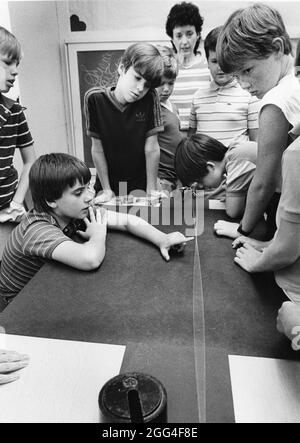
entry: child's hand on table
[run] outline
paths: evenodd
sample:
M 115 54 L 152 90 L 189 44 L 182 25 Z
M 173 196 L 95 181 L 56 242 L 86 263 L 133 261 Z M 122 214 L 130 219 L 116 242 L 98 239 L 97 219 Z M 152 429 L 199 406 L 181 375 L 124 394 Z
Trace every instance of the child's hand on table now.
M 258 250 L 246 243 L 245 244 L 245 245 L 237 250 L 235 259 L 234 260 L 238 265 L 248 272 L 257 272 L 257 267 L 256 267 L 258 259 L 261 257 L 262 252 Z
M 241 236 L 234 240 L 233 244 L 232 242 L 232 247 L 235 249 L 237 249 L 247 244 L 251 246 L 256 249 L 256 250 L 261 251 L 268 246 L 270 242 L 266 242 L 258 240 L 243 236 Z
M 161 254 L 166 261 L 169 261 L 170 257 L 169 254 L 170 250 L 173 250 L 179 253 L 183 252 L 186 242 L 190 241 L 194 239 L 194 237 L 185 237 L 182 233 L 178 232 L 174 232 L 169 234 L 165 234 L 164 238 L 160 244 L 159 246 Z
M 12 222 L 17 221 L 27 212 L 22 204 L 15 203 L 14 201 L 11 201 L 10 206 L 0 211 L 0 223 L 4 223 L 10 221 Z
M 240 233 L 237 230 L 239 226 L 239 224 L 237 223 L 229 222 L 222 220 L 218 220 L 214 225 L 214 230 L 217 235 L 222 236 L 228 237 L 234 239 L 238 237 L 240 237 Z
M 29 362 L 29 357 L 26 355 L 20 354 L 14 351 L 0 350 L 0 384 L 5 384 L 17 380 L 20 376 L 17 371 L 27 366 Z
M 93 204 L 98 205 L 109 201 L 115 197 L 115 195 L 113 191 L 111 190 L 103 190 L 105 191 L 100 191 L 97 195 L 93 200 Z

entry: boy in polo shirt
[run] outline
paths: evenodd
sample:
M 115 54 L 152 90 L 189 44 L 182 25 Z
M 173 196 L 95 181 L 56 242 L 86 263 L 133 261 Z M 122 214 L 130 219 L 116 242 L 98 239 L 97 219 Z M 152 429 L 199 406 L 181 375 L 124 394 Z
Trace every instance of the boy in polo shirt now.
M 221 69 L 217 61 L 216 54 L 216 46 L 221 27 L 217 27 L 208 34 L 204 42 L 204 46 L 209 69 L 213 80 L 206 88 L 199 89 L 194 95 L 191 110 L 188 135 L 191 135 L 196 132 L 215 138 L 228 147 L 234 142 L 252 141 L 256 141 L 258 126 L 258 108 L 259 100 L 254 96 L 253 99 L 249 93 L 241 88 L 236 79 L 232 74 L 225 74 Z
M 21 48 L 17 38 L 4 28 L 0 26 L 0 224 L 9 221 L 14 221 L 24 214 L 25 210 L 23 204 L 28 187 L 28 176 L 30 168 L 35 158 L 32 139 L 23 110 L 24 108 L 18 103 L 4 96 L 3 93 L 7 93 L 13 86 L 18 72 L 18 67 L 21 57 Z M 13 164 L 14 153 L 16 148 L 20 149 L 21 156 L 24 164 L 20 179 L 18 184 L 18 174 Z
M 184 244 L 188 239 L 178 231 L 166 235 L 142 219 L 130 214 L 119 213 L 98 208 L 94 209 L 91 205 L 94 194 L 89 187 L 91 175 L 89 170 L 83 162 L 67 154 L 52 153 L 39 157 L 33 165 L 30 171 L 29 181 L 34 205 L 34 209 L 24 215 L 19 225 L 13 230 L 4 250 L 0 276 L 0 311 L 9 303 L 28 282 L 47 260 L 54 260 L 84 271 L 88 271 L 99 267 L 104 259 L 107 227 L 129 232 L 153 243 L 159 248 L 161 254 L 165 260 L 169 261 L 169 250 L 176 245 L 182 250 Z M 86 242 L 80 243 L 73 240 L 75 234 L 79 234 Z
M 85 110 L 87 126 L 87 134 L 92 138 L 92 156 L 97 172 L 95 187 L 97 193 L 96 204 L 108 201 L 115 195 L 128 194 L 136 189 L 141 189 L 150 193 L 157 190 L 157 175 L 160 151 L 157 139 L 157 133 L 164 130 L 157 93 L 154 88 L 160 85 L 164 67 L 162 58 L 157 48 L 147 43 L 136 43 L 127 48 L 123 55 L 118 69 L 119 77 L 116 87 L 112 87 L 105 90 L 95 88 L 87 92 L 85 98 Z

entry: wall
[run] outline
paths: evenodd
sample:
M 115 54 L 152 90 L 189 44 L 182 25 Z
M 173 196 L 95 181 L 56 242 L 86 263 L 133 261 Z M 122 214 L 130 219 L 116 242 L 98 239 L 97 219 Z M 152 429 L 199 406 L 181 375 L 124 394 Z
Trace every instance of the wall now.
M 154 29 L 155 35 L 158 40 L 166 37 L 164 30 L 166 18 L 170 9 L 178 0 L 113 0 L 81 1 L 68 1 L 68 8 L 70 13 L 79 15 L 80 19 L 86 22 L 87 26 L 87 31 L 94 31 L 101 30 L 109 33 L 122 29 L 125 35 L 131 29 L 135 29 L 136 33 L 141 33 L 150 28 Z M 227 19 L 231 12 L 239 8 L 244 7 L 254 2 L 245 0 L 235 1 L 226 0 L 216 1 L 212 0 L 206 1 L 199 1 L 197 0 L 193 2 L 198 6 L 204 21 L 203 35 L 205 36 L 212 28 L 221 24 Z M 290 28 L 299 29 L 300 1 L 270 1 L 269 3 L 276 7 L 282 15 L 285 22 Z M 298 14 L 295 13 L 297 8 Z
M 56 3 L 52 1 L 26 1 L 20 2 L 9 2 L 9 7 L 12 30 L 21 42 L 24 55 L 20 65 L 19 74 L 19 81 L 22 103 L 27 109 L 26 113 L 38 154 L 56 151 L 68 152 L 69 148 L 67 137 L 67 122 L 65 108 L 65 100 L 63 91 L 59 28 L 57 16 Z
M 104 40 L 137 40 L 146 38 L 158 40 L 167 38 L 164 31 L 165 19 L 171 7 L 177 1 L 169 0 L 100 0 L 96 1 L 83 0 L 79 1 L 8 1 L 12 30 L 20 40 L 25 54 L 21 64 L 19 82 L 22 102 L 27 108 L 26 112 L 35 141 L 38 154 L 54 151 L 72 152 L 72 145 L 70 129 L 70 113 L 68 105 L 66 76 L 63 51 L 64 41 L 86 39 L 91 35 L 93 39 Z M 196 1 L 205 20 L 203 36 L 212 28 L 224 22 L 230 13 L 239 7 L 247 5 L 248 1 Z M 290 33 L 300 38 L 300 1 L 283 1 L 279 2 L 271 1 L 274 6 L 281 12 Z M 70 14 L 76 14 L 87 23 L 87 32 L 70 32 L 69 19 Z

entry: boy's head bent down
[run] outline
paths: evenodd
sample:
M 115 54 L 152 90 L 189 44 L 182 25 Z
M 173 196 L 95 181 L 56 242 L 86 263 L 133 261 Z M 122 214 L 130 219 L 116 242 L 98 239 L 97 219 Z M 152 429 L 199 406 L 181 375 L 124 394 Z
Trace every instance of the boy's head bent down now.
M 250 92 L 251 94 L 261 98 L 271 89 L 276 86 L 289 67 L 290 60 L 290 56 L 292 49 L 291 42 L 286 30 L 281 16 L 277 10 L 265 4 L 258 3 L 251 6 L 235 11 L 229 18 L 221 30 L 218 40 L 216 50 L 218 61 L 222 70 L 227 73 L 232 73 L 236 75 L 242 87 Z
M 225 170 L 225 156 L 227 149 L 222 143 L 215 139 L 200 133 L 197 133 L 186 139 L 182 140 L 177 149 L 175 157 L 175 170 L 180 180 L 184 186 L 189 186 L 197 182 L 201 187 L 213 188 L 217 187 L 221 184 Z
M 74 218 L 82 219 L 87 216 L 89 203 L 92 201 L 93 196 L 88 187 L 91 177 L 90 169 L 80 160 L 68 154 L 58 153 L 51 153 L 39 157 L 32 166 L 29 175 L 29 186 L 32 196 L 35 211 L 55 214 L 67 223 Z
M 119 77 L 115 91 L 117 99 L 123 104 L 134 102 L 144 97 L 149 90 L 157 87 L 161 84 L 161 80 L 163 75 L 164 66 L 162 58 L 157 48 L 149 43 L 136 43 L 129 46 L 124 53 L 121 59 L 120 64 L 118 69 Z

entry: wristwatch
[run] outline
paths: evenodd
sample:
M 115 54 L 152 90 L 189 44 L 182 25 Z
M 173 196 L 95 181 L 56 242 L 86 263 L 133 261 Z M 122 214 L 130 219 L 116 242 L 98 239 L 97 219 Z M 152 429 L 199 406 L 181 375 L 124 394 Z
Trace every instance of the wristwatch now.
M 250 235 L 252 231 L 247 232 L 242 229 L 242 221 L 237 229 L 237 233 L 238 232 L 242 235 L 248 237 Z

